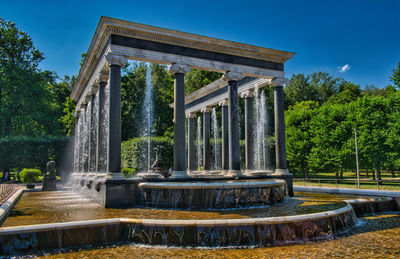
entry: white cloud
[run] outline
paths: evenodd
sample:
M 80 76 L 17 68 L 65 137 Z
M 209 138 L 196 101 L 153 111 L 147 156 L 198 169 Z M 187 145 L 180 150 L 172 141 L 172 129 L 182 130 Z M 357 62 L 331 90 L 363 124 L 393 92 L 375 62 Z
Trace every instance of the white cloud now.
M 337 69 L 338 73 L 344 73 L 349 70 L 350 70 L 350 66 L 347 64 L 343 66 L 339 66 Z

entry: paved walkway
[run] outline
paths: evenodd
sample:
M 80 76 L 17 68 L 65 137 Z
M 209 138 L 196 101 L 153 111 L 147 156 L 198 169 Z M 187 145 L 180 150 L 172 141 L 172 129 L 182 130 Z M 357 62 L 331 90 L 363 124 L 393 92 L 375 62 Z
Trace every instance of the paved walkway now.
M 18 190 L 18 189 L 25 188 L 24 184 L 23 186 L 16 184 L 0 184 L 0 206 Z
M 363 189 L 344 188 L 326 187 L 304 186 L 299 186 L 293 185 L 294 191 L 301 192 L 320 192 L 324 193 L 343 194 L 357 195 L 376 196 L 395 197 L 400 198 L 400 191 L 375 190 Z

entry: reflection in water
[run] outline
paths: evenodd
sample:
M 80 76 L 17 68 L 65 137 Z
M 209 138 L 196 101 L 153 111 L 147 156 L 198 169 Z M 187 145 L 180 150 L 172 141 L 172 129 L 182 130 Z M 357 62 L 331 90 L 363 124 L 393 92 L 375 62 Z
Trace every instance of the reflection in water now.
M 4 227 L 26 225 L 73 221 L 123 217 L 136 218 L 169 219 L 223 219 L 264 217 L 285 216 L 312 213 L 336 209 L 340 208 L 345 206 L 344 199 L 355 198 L 355 196 L 342 196 L 322 194 L 296 193 L 296 198 L 286 198 L 284 203 L 259 208 L 245 209 L 189 211 L 140 208 L 122 209 L 105 209 L 98 204 L 75 193 L 57 191 L 59 192 L 34 192 L 24 193 L 2 226 Z

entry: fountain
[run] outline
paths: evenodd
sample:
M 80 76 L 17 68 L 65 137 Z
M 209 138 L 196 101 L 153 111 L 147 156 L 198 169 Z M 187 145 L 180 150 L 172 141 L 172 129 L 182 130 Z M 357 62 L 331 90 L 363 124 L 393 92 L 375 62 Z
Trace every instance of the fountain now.
M 151 69 L 150 65 L 146 65 L 146 79 L 145 94 L 143 103 L 142 108 L 142 126 L 143 128 L 142 133 L 142 137 L 147 138 L 147 148 L 141 152 L 144 156 L 146 163 L 145 168 L 145 172 L 138 173 L 138 176 L 144 178 L 159 178 L 160 174 L 154 171 L 151 166 L 151 139 L 153 123 L 154 110 L 153 105 L 154 107 L 153 100 L 153 90 L 151 74 Z
M 201 117 L 198 117 L 197 124 L 197 146 L 196 144 L 197 150 L 197 162 L 198 170 L 202 170 L 202 140 L 201 142 L 202 137 L 201 133 L 202 129 Z
M 221 170 L 221 153 L 219 140 L 220 140 L 219 132 L 219 128 L 218 121 L 216 113 L 216 109 L 217 108 L 213 107 L 212 112 L 212 118 L 211 116 L 212 124 L 212 133 L 214 140 L 214 150 L 213 148 L 214 156 L 214 170 L 217 171 Z
M 260 90 L 257 86 L 254 91 L 255 107 L 255 116 L 256 120 L 253 135 L 255 136 L 254 155 L 255 153 L 254 162 L 255 163 L 254 168 L 256 169 L 251 172 L 252 175 L 267 175 L 273 173 L 269 163 L 270 159 L 269 154 L 269 149 L 267 140 L 268 136 L 269 120 L 269 116 L 268 111 L 266 105 L 266 99 L 264 90 Z
M 77 115 L 75 169 L 72 179 L 72 191 L 45 193 L 24 193 L 19 189 L 7 203 L 4 216 L 15 205 L 14 209 L 5 223 L 8 227 L 0 228 L 0 254 L 5 256 L 21 253 L 30 253 L 52 249 L 79 249 L 86 247 L 125 243 L 132 244 L 214 247 L 261 247 L 331 238 L 344 232 L 357 223 L 356 213 L 366 206 L 378 210 L 395 206 L 394 199 L 370 200 L 350 200 L 340 199 L 329 205 L 305 208 L 306 202 L 299 197 L 293 197 L 292 177 L 287 168 L 286 159 L 283 96 L 283 64 L 292 57 L 292 53 L 246 45 L 179 32 L 102 17 L 71 96 L 77 101 Z M 147 66 L 143 116 L 146 120 L 144 134 L 147 139 L 147 148 L 144 152 L 145 171 L 134 178 L 124 179 L 121 175 L 121 119 L 121 68 L 127 61 L 127 57 L 132 59 L 149 60 L 170 65 L 169 71 L 174 75 L 174 170 L 171 178 L 159 178 L 159 174 L 150 172 L 151 158 L 152 96 L 151 69 Z M 185 139 L 185 113 L 189 108 L 194 113 L 217 104 L 223 102 L 222 113 L 224 162 L 228 161 L 229 166 L 214 176 L 203 174 L 195 176 L 186 174 Z M 274 86 L 276 170 L 269 171 L 268 156 L 266 144 L 267 112 L 264 92 L 256 90 L 256 160 L 256 167 L 260 174 L 244 175 L 240 167 L 240 155 L 238 101 L 239 91 L 253 89 L 260 82 Z M 184 74 L 189 72 L 191 67 L 214 71 L 225 71 L 224 76 L 195 93 L 189 103 L 185 103 L 184 88 Z M 92 114 L 98 115 L 97 126 L 96 172 L 90 172 L 93 153 L 89 151 L 89 136 L 93 133 Z M 202 157 L 202 126 L 200 116 L 197 122 L 197 161 L 199 170 L 208 157 Z M 212 113 L 214 137 L 215 167 L 219 168 L 218 125 L 215 109 Z M 28 217 L 33 215 L 24 226 L 14 226 L 11 222 L 20 216 Z M 159 155 L 154 164 L 154 170 L 164 171 Z M 96 93 L 98 100 L 97 112 L 90 105 Z M 187 143 L 195 146 L 194 133 Z M 256 74 L 260 78 L 242 77 Z M 330 200 L 324 196 L 321 201 Z M 105 78 L 101 73 L 109 73 Z

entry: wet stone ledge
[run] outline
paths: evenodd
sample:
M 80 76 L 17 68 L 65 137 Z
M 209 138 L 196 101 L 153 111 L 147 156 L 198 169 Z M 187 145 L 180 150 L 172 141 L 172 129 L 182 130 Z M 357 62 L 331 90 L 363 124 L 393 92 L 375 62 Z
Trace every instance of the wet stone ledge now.
M 236 182 L 220 183 L 222 182 L 196 184 L 190 183 L 140 183 L 139 188 L 142 194 L 142 204 L 147 207 L 160 208 L 191 209 L 216 209 L 241 208 L 268 205 L 282 202 L 287 194 L 286 182 L 282 180 L 266 180 L 268 181 L 244 182 Z
M 352 208 L 349 204 L 343 208 L 332 211 L 295 216 L 262 218 L 219 220 L 161 220 L 120 218 L 104 220 L 96 220 L 14 227 L 0 228 L 0 254 L 5 256 L 27 254 L 65 249 L 77 249 L 122 243 L 130 243 L 156 245 L 192 246 L 209 247 L 244 246 L 266 246 L 281 245 L 299 242 L 312 241 L 329 238 L 347 230 L 355 224 L 357 219 Z

